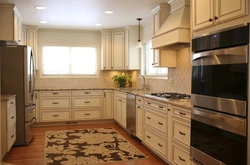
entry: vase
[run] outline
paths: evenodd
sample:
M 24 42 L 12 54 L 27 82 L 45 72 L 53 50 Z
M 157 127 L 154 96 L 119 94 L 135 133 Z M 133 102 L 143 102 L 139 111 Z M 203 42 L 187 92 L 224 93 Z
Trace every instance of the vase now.
M 126 81 L 120 81 L 119 84 L 120 87 L 125 87 L 126 85 Z

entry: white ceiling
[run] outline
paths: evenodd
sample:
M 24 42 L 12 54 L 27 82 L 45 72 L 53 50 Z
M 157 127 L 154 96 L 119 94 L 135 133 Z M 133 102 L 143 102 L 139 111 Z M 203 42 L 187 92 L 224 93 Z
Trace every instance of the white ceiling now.
M 160 3 L 167 3 L 167 0 L 0 0 L 0 3 L 4 3 L 15 4 L 20 12 L 23 18 L 23 24 L 28 25 L 32 25 L 37 26 L 40 28 L 74 29 L 95 30 L 115 28 L 119 28 L 124 27 L 128 25 L 138 25 L 137 18 L 142 18 L 141 25 L 145 24 L 152 20 L 152 15 L 151 10 L 155 7 Z M 44 6 L 47 8 L 44 10 L 38 10 L 34 8 L 36 6 Z M 108 15 L 103 12 L 107 10 L 111 10 L 114 12 L 112 15 Z M 96 22 L 102 24 L 102 26 L 98 27 L 95 26 Z M 39 21 L 47 21 L 47 24 L 40 24 Z

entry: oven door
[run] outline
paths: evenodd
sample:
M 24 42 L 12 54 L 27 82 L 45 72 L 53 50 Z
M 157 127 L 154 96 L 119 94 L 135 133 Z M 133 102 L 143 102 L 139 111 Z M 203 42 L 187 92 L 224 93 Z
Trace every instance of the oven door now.
M 203 165 L 239 165 L 246 165 L 247 160 L 246 157 L 247 149 L 246 126 L 246 119 L 244 118 L 228 115 L 216 112 L 194 107 L 192 110 L 191 123 L 191 140 L 190 155 L 192 160 L 197 163 Z

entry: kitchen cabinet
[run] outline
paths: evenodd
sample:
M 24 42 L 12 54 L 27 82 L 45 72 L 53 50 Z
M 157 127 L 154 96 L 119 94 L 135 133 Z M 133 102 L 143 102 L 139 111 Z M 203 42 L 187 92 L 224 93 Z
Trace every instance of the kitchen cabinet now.
M 104 93 L 103 96 L 104 94 L 103 107 L 103 118 L 106 119 L 113 119 L 113 99 L 114 101 L 113 96 L 113 90 L 104 90 L 103 93 Z
M 144 136 L 143 143 L 156 153 L 159 156 L 164 160 L 167 160 L 168 141 L 167 138 L 171 138 L 167 135 L 168 124 L 167 126 L 167 104 L 162 102 L 156 101 L 149 99 L 144 98 L 144 108 L 145 112 L 144 119 Z
M 115 114 L 114 118 L 122 127 L 126 128 L 126 93 L 117 91 L 115 91 L 115 96 L 114 100 L 115 104 L 114 107 L 114 112 Z
M 144 103 L 143 99 L 144 101 L 143 97 L 137 96 L 136 97 L 136 136 L 141 140 L 143 139 L 144 121 L 144 105 L 142 104 Z
M 72 120 L 82 120 L 97 119 L 101 119 L 102 117 L 102 96 L 103 98 L 102 91 L 100 90 L 73 90 L 72 93 Z
M 22 26 L 22 18 L 20 13 L 15 5 L 9 4 L 1 4 L 0 7 L 0 25 L 1 29 L 0 34 L 0 41 L 5 41 L 11 43 L 12 45 L 14 41 L 15 44 L 21 44 Z
M 22 26 L 22 37 L 21 42 L 22 40 L 22 45 L 27 45 L 31 47 L 32 48 L 33 54 L 35 58 L 35 62 L 36 70 L 38 69 L 37 54 L 37 33 L 38 27 L 34 26 L 24 26 L 26 25 Z
M 40 117 L 39 121 L 42 122 L 52 122 L 63 121 L 67 121 L 71 120 L 71 91 L 69 90 L 67 91 L 42 91 L 40 92 L 39 101 L 39 117 Z
M 16 139 L 16 96 L 14 95 L 2 95 L 1 98 L 1 138 L 2 138 L 1 141 L 2 146 L 1 151 L 2 149 L 1 155 L 1 159 L 5 154 L 5 153 L 9 152 L 9 151 L 13 145 Z
M 124 35 L 124 31 L 122 30 L 119 30 L 115 31 L 102 31 L 102 65 L 101 69 L 104 70 L 112 70 L 110 69 L 117 70 L 122 70 L 125 68 L 124 65 L 124 42 L 125 42 Z
M 138 34 L 138 27 L 136 26 L 127 26 L 125 30 L 125 68 L 123 69 L 134 70 L 140 70 L 140 49 L 137 48 Z
M 202 0 L 204 1 L 197 0 L 193 0 L 192 3 L 192 8 L 193 26 L 193 30 L 195 31 L 219 24 L 223 22 L 226 22 L 243 16 L 247 15 L 247 1 L 245 0 Z

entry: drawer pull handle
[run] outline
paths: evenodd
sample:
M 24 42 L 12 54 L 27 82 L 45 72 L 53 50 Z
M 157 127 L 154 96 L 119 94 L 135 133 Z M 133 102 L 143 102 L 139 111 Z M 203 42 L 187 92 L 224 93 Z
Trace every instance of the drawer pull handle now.
M 54 117 L 58 117 L 60 115 L 51 115 Z
M 149 117 L 147 117 L 147 119 L 152 119 Z
M 164 107 L 162 106 L 157 106 L 162 109 Z
M 185 162 L 185 159 L 184 159 L 179 156 L 179 158 L 180 160 Z
M 51 93 L 54 95 L 60 94 L 57 92 L 53 92 L 55 93 Z
M 167 110 L 170 111 L 170 109 Z
M 151 138 L 151 137 L 147 135 L 147 138 Z
M 141 100 L 139 99 L 137 100 L 141 102 Z
M 150 104 L 152 103 L 148 102 L 145 104 L 152 105 Z
M 14 138 L 16 136 L 12 135 L 11 138 Z
M 180 131 L 179 130 L 179 134 L 183 135 L 187 135 L 186 134 Z
M 12 116 L 11 119 L 14 119 L 14 116 Z
M 59 104 L 59 102 L 52 102 L 52 104 Z
M 86 115 L 90 115 L 90 113 L 85 113 L 87 114 L 83 114 Z
M 158 123 L 159 125 L 163 125 L 163 123 L 159 122 Z
M 12 104 L 14 104 L 14 102 L 9 103 Z
M 118 100 L 121 102 L 123 100 Z
M 90 94 L 90 92 L 84 92 L 84 94 Z
M 137 106 L 137 108 L 142 108 L 139 106 Z
M 164 146 L 159 143 L 158 144 L 158 145 L 158 146 L 162 147 Z
M 178 113 L 181 115 L 186 115 L 186 113 L 180 112 Z
M 90 101 L 86 101 L 83 103 L 90 103 Z

